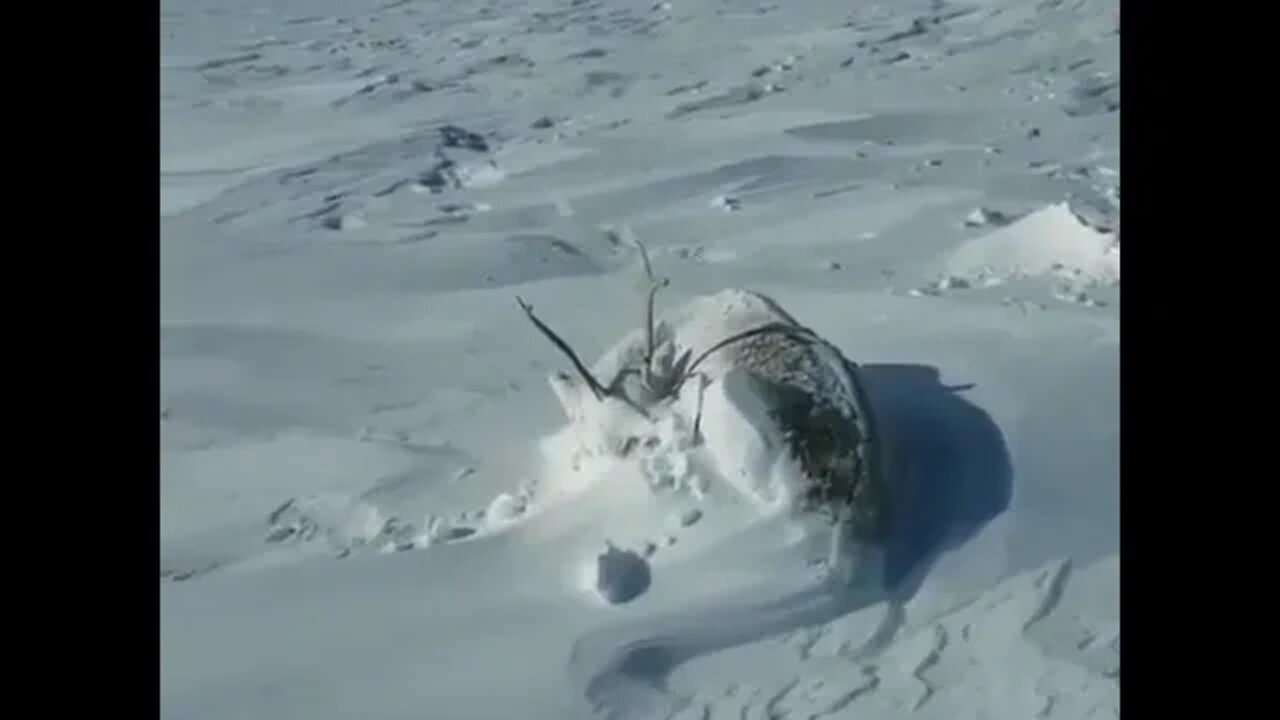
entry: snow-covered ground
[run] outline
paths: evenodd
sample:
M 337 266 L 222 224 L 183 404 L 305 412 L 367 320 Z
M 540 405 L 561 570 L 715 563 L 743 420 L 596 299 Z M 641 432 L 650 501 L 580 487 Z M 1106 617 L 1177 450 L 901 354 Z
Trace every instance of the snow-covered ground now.
M 1119 17 L 1115 0 L 844 1 L 640 0 L 162 0 L 161 610 L 162 714 L 167 720 L 253 718 L 317 720 L 636 718 L 1108 718 L 1119 715 Z M 763 292 L 858 363 L 886 440 L 896 507 L 883 589 L 823 594 L 788 532 L 676 453 L 605 466 L 577 463 L 564 451 L 566 419 L 547 377 L 571 366 L 520 311 L 518 295 L 590 362 L 643 321 L 644 276 L 634 237 L 672 284 L 658 295 L 659 312 L 732 286 Z M 615 580 L 608 603 L 591 586 L 602 553 Z

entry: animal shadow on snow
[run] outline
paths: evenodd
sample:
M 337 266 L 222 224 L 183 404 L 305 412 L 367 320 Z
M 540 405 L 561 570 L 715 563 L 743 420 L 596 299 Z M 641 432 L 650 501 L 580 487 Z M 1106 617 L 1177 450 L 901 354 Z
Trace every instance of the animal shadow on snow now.
M 965 542 L 1008 507 L 1012 491 L 1012 467 L 1003 435 L 989 415 L 961 395 L 971 386 L 948 387 L 942 383 L 938 368 L 923 365 L 871 364 L 860 366 L 866 392 L 880 425 L 893 506 L 891 535 L 886 554 L 886 581 L 892 595 L 903 601 L 913 596 L 940 554 Z
M 868 650 L 890 640 L 902 626 L 902 606 L 913 596 L 940 554 L 964 542 L 1007 508 L 1011 498 L 1011 465 L 1003 436 L 988 414 L 962 397 L 965 389 L 945 386 L 937 368 L 919 365 L 869 365 L 859 366 L 863 386 L 881 429 L 893 508 L 891 533 L 886 548 L 886 581 L 890 612 L 869 639 Z M 599 706 L 639 707 L 656 698 L 661 703 L 668 693 L 667 679 L 674 668 L 696 656 L 804 627 L 826 623 L 866 606 L 867 597 L 855 592 L 838 599 L 834 606 L 821 606 L 811 612 L 777 614 L 767 607 L 757 624 L 687 646 L 683 639 L 658 633 L 617 649 L 617 661 L 603 670 L 596 664 L 588 667 L 595 674 L 587 683 L 586 696 Z

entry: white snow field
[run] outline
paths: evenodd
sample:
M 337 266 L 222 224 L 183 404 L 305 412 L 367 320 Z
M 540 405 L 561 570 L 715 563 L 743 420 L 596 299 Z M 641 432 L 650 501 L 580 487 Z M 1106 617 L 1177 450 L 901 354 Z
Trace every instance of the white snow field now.
M 166 720 L 482 720 L 579 718 L 1055 720 L 1119 717 L 1119 5 L 1108 0 L 453 0 L 161 0 L 161 712 Z M 668 285 L 655 297 L 666 322 L 693 306 L 712 318 L 743 289 L 766 295 L 854 362 L 882 433 L 892 510 L 888 540 L 831 554 L 830 537 L 769 499 L 790 477 L 724 361 L 708 361 L 701 435 L 689 429 L 691 394 L 651 421 L 566 390 L 576 370 L 516 304 L 519 296 L 604 379 L 614 349 L 643 337 L 647 286 L 640 242 Z M 678 336 L 696 354 L 718 339 L 716 322 Z M 590 454 L 644 424 L 625 453 Z M 584 402 L 572 424 L 559 399 Z

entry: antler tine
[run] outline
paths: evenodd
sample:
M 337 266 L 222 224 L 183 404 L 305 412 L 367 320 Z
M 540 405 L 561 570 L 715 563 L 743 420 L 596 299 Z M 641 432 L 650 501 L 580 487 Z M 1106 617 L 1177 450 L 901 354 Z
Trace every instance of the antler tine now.
M 603 400 L 606 392 L 603 387 L 581 361 L 571 347 L 534 314 L 532 306 L 517 295 L 517 301 L 529 319 L 541 333 L 549 339 L 562 353 L 566 355 L 592 391 L 597 400 Z
M 651 262 L 646 247 L 638 238 L 632 238 L 642 258 L 645 272 L 650 284 L 647 292 L 645 322 L 646 334 L 646 350 L 644 372 L 644 380 L 648 385 L 651 380 L 653 368 L 653 358 L 655 354 L 655 336 L 654 311 L 656 296 L 659 290 L 668 286 L 670 282 L 668 278 L 657 279 L 654 274 Z
M 755 336 L 767 333 L 778 333 L 788 335 L 797 339 L 802 338 L 809 339 L 815 336 L 813 331 L 803 327 L 780 322 L 771 322 L 766 324 L 735 333 L 719 341 L 704 351 L 690 363 L 676 380 L 674 387 L 678 390 L 689 378 L 695 375 L 699 365 L 710 356 L 719 350 L 731 344 L 745 340 Z
M 632 239 L 637 248 L 642 260 L 646 275 L 651 284 L 656 282 L 651 262 L 645 245 L 637 238 Z

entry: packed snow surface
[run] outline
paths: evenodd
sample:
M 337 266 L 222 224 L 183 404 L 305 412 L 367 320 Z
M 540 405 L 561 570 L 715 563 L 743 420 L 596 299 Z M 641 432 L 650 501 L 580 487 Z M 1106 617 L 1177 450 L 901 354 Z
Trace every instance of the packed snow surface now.
M 161 0 L 161 715 L 168 720 L 282 719 L 759 718 L 1083 719 L 1119 717 L 1119 5 L 1101 0 L 684 1 Z M 718 355 L 705 368 L 719 379 L 698 396 L 684 391 L 650 422 L 584 396 L 564 404 L 573 366 L 520 310 L 518 295 L 602 376 L 644 335 L 646 280 L 638 240 L 669 285 L 656 296 L 658 313 L 677 313 L 737 288 L 766 295 L 855 363 L 883 434 L 895 509 L 885 545 L 845 547 L 836 573 L 832 539 L 756 491 L 791 469 L 767 450 L 769 431 Z M 599 453 L 644 421 L 634 453 Z M 704 350 L 723 329 L 713 324 L 681 341 Z

